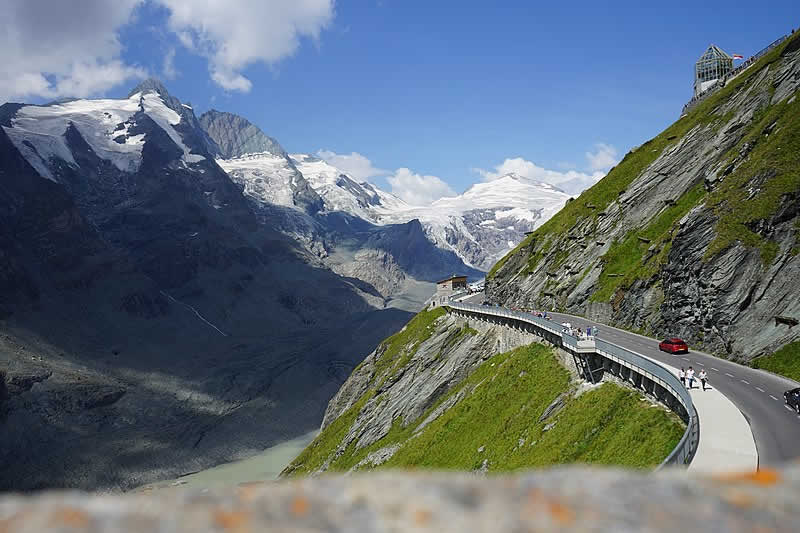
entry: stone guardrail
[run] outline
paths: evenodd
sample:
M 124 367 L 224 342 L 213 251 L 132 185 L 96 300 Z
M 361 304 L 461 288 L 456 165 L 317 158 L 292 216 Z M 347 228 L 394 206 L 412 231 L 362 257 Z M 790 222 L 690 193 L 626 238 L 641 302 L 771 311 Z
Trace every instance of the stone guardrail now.
M 644 356 L 612 343 L 598 338 L 579 339 L 571 334 L 562 331 L 563 327 L 557 322 L 528 313 L 503 308 L 451 302 L 443 306 L 462 312 L 513 320 L 535 327 L 539 335 L 559 347 L 579 357 L 590 355 L 599 356 L 610 364 L 615 363 L 627 368 L 639 376 L 639 386 L 656 395 L 656 384 L 674 400 L 665 402 L 668 406 L 686 421 L 687 427 L 679 443 L 657 469 L 670 465 L 685 465 L 691 462 L 699 441 L 699 421 L 689 393 L 674 374 L 661 365 Z M 648 380 L 652 386 L 648 388 L 644 379 Z

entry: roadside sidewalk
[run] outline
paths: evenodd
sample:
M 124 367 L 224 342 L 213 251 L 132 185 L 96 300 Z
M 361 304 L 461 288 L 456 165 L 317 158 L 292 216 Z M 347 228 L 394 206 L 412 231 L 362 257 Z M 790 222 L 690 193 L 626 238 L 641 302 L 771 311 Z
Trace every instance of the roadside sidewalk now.
M 713 387 L 704 391 L 698 387 L 699 382 L 696 378 L 695 387 L 689 391 L 700 421 L 700 438 L 697 451 L 687 470 L 691 473 L 717 473 L 737 471 L 755 471 L 758 467 L 758 454 L 750 425 L 732 401 Z M 648 358 L 668 369 L 677 376 L 679 369 L 648 357 Z

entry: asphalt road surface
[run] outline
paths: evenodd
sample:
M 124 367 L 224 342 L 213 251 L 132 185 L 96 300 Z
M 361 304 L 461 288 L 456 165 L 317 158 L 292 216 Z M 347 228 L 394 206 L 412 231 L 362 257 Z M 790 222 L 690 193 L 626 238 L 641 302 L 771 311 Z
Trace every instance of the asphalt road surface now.
M 646 337 L 575 316 L 548 312 L 559 323 L 568 322 L 575 328 L 597 327 L 600 338 L 674 367 L 693 367 L 698 374 L 701 369 L 706 369 L 710 386 L 715 387 L 733 402 L 743 414 L 751 426 L 759 457 L 759 466 L 772 465 L 800 457 L 800 418 L 794 410 L 785 405 L 783 394 L 786 390 L 800 386 L 796 382 L 758 369 L 754 369 L 707 354 L 691 350 L 688 354 L 670 354 L 658 350 L 659 340 Z M 480 304 L 483 300 L 483 294 L 477 294 L 464 300 L 464 303 Z

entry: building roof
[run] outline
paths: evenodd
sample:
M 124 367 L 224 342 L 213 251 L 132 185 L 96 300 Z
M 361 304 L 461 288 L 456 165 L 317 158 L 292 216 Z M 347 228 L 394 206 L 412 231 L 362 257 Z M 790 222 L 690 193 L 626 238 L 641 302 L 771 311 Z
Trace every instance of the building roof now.
M 713 44 L 710 44 L 706 51 L 702 54 L 698 60 L 698 62 L 713 59 L 719 58 L 732 59 L 732 57 L 717 46 Z
M 455 275 L 455 274 L 450 277 L 436 282 L 438 284 L 444 283 L 448 281 L 465 280 L 467 279 L 467 276 L 463 276 Z

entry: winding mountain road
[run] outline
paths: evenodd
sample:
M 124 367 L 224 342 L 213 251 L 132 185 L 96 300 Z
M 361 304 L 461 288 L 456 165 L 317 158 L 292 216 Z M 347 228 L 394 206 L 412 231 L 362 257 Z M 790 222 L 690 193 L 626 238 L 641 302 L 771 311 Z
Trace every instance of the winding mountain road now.
M 598 327 L 598 337 L 675 368 L 693 366 L 697 373 L 704 368 L 708 374 L 709 383 L 733 402 L 749 422 L 756 444 L 760 466 L 774 465 L 786 461 L 800 458 L 800 415 L 784 404 L 783 392 L 800 385 L 790 379 L 721 359 L 708 354 L 692 350 L 687 354 L 669 354 L 658 350 L 658 340 L 609 326 L 580 317 L 558 313 L 548 313 L 558 322 L 568 322 L 575 328 Z M 473 304 L 483 302 L 483 294 L 479 294 L 462 301 Z

